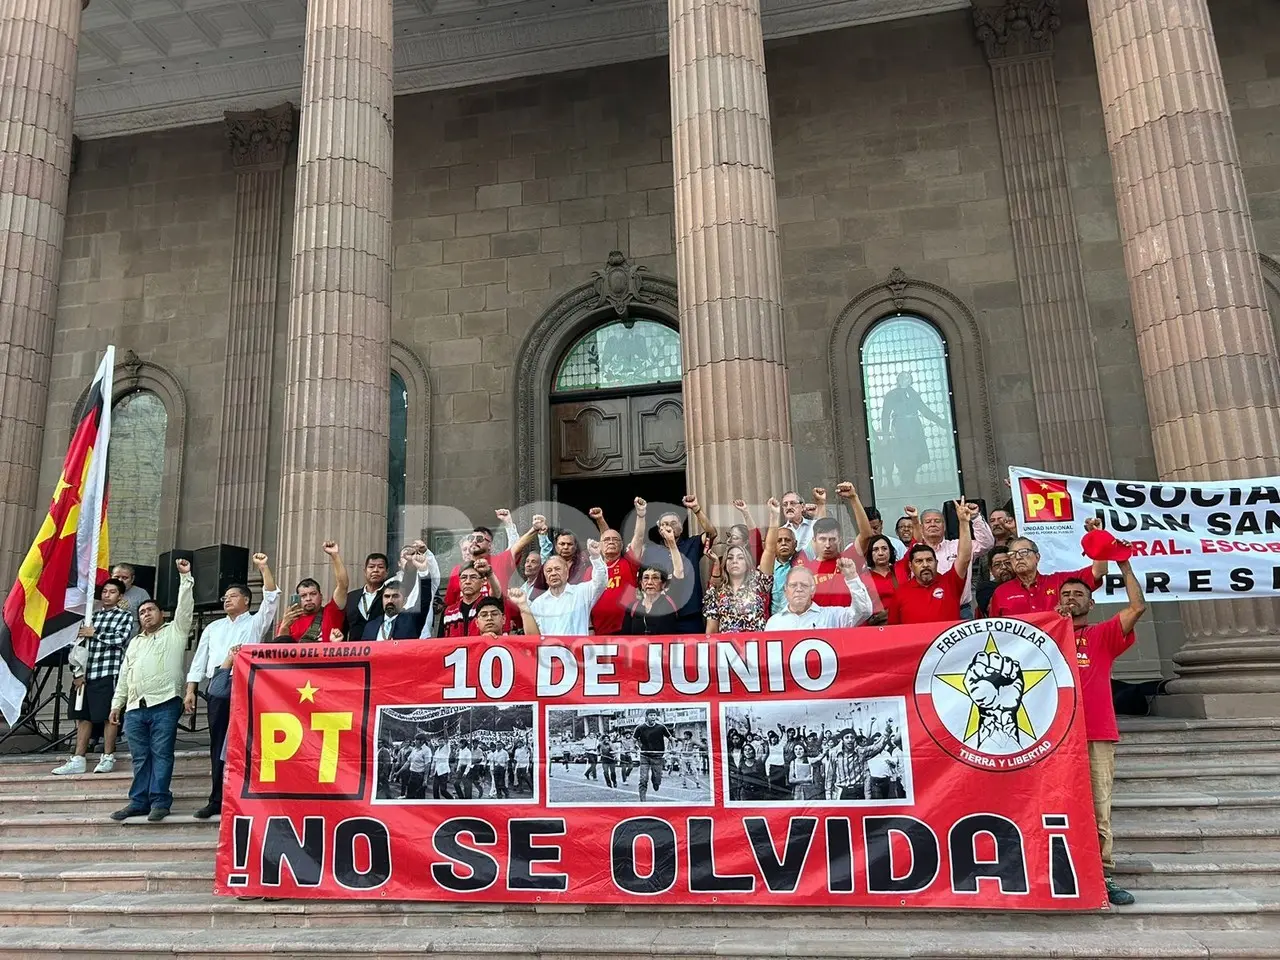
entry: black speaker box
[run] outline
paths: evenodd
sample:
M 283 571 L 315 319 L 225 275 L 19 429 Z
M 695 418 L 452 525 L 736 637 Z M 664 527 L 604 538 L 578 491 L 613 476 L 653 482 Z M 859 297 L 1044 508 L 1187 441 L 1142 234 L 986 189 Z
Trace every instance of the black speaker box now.
M 132 564 L 135 573 L 134 580 L 134 584 L 144 590 L 151 596 L 155 596 L 156 576 L 156 567 L 152 566 L 137 564 Z
M 221 607 L 221 599 L 228 587 L 234 584 L 246 584 L 248 579 L 249 553 L 248 548 L 219 544 L 196 549 L 192 562 L 192 571 L 195 578 L 194 598 L 197 609 L 216 609 Z
M 945 538 L 950 539 L 958 539 L 959 533 L 959 524 L 954 502 L 949 500 L 943 503 L 943 512 L 945 528 Z M 977 504 L 981 517 L 986 518 L 988 514 L 987 506 L 985 500 L 981 498 L 967 498 L 967 502 Z
M 193 560 L 194 551 L 175 549 L 162 554 L 158 559 L 154 579 L 154 589 L 151 594 L 163 611 L 171 612 L 176 608 L 179 583 L 179 576 L 174 563 L 179 559 Z

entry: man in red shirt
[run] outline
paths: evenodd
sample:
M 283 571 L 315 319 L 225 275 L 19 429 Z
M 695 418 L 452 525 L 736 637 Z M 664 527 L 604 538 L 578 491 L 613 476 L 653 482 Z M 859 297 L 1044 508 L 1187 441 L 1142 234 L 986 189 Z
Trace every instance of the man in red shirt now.
M 623 554 L 621 534 L 616 530 L 607 527 L 601 534 L 601 555 L 606 564 L 608 578 L 606 587 L 591 611 L 591 628 L 594 635 L 616 635 L 621 634 L 625 610 L 635 599 L 638 569 L 629 556 Z
M 305 578 L 297 583 L 296 591 L 298 602 L 289 606 L 282 616 L 275 638 L 276 642 L 326 642 L 334 629 L 345 630 L 346 616 L 345 610 L 349 585 L 349 578 L 337 543 L 327 540 L 322 547 L 329 558 L 335 581 L 335 587 L 330 600 L 322 605 L 322 595 L 320 583 L 312 578 Z
M 1092 587 L 1082 579 L 1072 577 L 1064 581 L 1059 589 L 1058 612 L 1073 619 L 1082 702 L 1090 765 L 1091 783 L 1102 861 L 1110 904 L 1126 905 L 1134 903 L 1133 895 L 1119 887 L 1111 875 L 1114 867 L 1111 821 L 1112 790 L 1115 770 L 1116 744 L 1119 740 L 1111 687 L 1113 661 L 1134 644 L 1134 627 L 1145 611 L 1145 597 L 1128 561 L 1119 561 L 1118 566 L 1124 576 L 1128 605 L 1112 618 L 1097 624 L 1088 623 L 1093 606 Z
M 955 502 L 959 531 L 958 545 L 955 564 L 940 574 L 934 548 L 925 543 L 916 543 L 909 548 L 908 555 L 911 577 L 899 582 L 891 600 L 889 624 L 909 624 L 957 621 L 961 619 L 961 608 L 967 578 L 956 571 L 968 571 L 972 553 L 972 536 L 970 522 L 978 512 L 977 505 L 968 503 L 962 498 Z
M 816 605 L 846 608 L 851 605 L 851 597 L 843 575 L 838 568 L 841 557 L 861 561 L 855 546 L 841 552 L 839 522 L 833 518 L 823 517 L 813 521 L 810 555 L 801 554 L 797 565 L 805 566 L 813 572 L 816 585 L 813 601 Z
M 1034 613 L 1054 611 L 1058 607 L 1059 591 L 1064 582 L 1072 578 L 1082 580 L 1091 590 L 1097 588 L 1106 572 L 1107 560 L 1095 561 L 1090 565 L 1077 570 L 1047 574 L 1039 571 L 1039 552 L 1035 542 L 1022 536 L 1009 541 L 1008 547 L 1013 566 L 1014 578 L 998 586 L 992 596 L 988 617 L 1020 617 Z M 1090 518 L 1084 523 L 1087 531 L 1101 528 L 1101 522 L 1095 518 Z
M 510 585 L 516 560 L 525 547 L 539 534 L 546 531 L 546 519 L 540 516 L 534 516 L 532 529 L 522 536 L 506 550 L 499 553 L 492 553 L 493 533 L 488 527 L 478 526 L 462 541 L 463 560 L 451 572 L 445 595 L 445 608 L 450 607 L 458 601 L 460 594 L 459 573 L 465 564 L 484 557 L 492 566 L 493 574 L 501 588 L 505 590 Z M 512 526 L 510 510 L 497 509 L 494 514 L 506 529 Z
M 491 595 L 501 606 L 503 592 L 494 578 L 492 569 L 487 558 L 481 557 L 462 566 L 458 573 L 460 588 L 458 599 L 444 608 L 441 637 L 454 638 L 480 635 L 480 630 L 475 621 L 480 609 L 480 602 Z

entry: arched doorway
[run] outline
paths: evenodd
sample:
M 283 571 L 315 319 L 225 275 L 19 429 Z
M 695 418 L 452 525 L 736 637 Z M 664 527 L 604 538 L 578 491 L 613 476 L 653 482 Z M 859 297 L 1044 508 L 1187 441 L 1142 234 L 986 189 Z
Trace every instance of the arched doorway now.
M 523 345 L 517 364 L 517 440 L 520 503 L 525 504 L 550 500 L 583 511 L 599 505 L 613 524 L 630 514 L 635 495 L 655 502 L 678 503 L 685 490 L 685 450 L 679 333 L 674 280 L 653 276 L 615 251 L 603 269 L 593 272 L 592 280 L 567 293 L 542 316 Z

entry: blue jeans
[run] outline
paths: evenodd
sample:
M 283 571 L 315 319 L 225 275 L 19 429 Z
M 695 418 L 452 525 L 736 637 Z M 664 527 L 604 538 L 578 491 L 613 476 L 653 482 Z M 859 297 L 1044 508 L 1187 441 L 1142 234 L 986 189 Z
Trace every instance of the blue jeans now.
M 147 810 L 156 808 L 171 809 L 173 799 L 170 787 L 173 770 L 177 727 L 184 706 L 181 698 L 175 697 L 158 705 L 134 708 L 126 712 L 124 718 L 124 731 L 128 740 L 133 764 L 133 779 L 129 793 L 130 805 L 136 809 Z

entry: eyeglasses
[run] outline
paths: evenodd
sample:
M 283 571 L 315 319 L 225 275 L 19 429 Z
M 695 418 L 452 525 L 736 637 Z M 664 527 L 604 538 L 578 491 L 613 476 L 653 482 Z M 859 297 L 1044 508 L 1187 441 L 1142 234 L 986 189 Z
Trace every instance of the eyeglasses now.
M 1009 551 L 1009 556 L 1016 559 L 1021 559 L 1036 555 L 1036 551 L 1028 548 L 1024 548 L 1016 550 Z
M 802 501 L 796 500 L 785 500 L 785 499 L 781 502 L 781 506 L 800 506 Z

